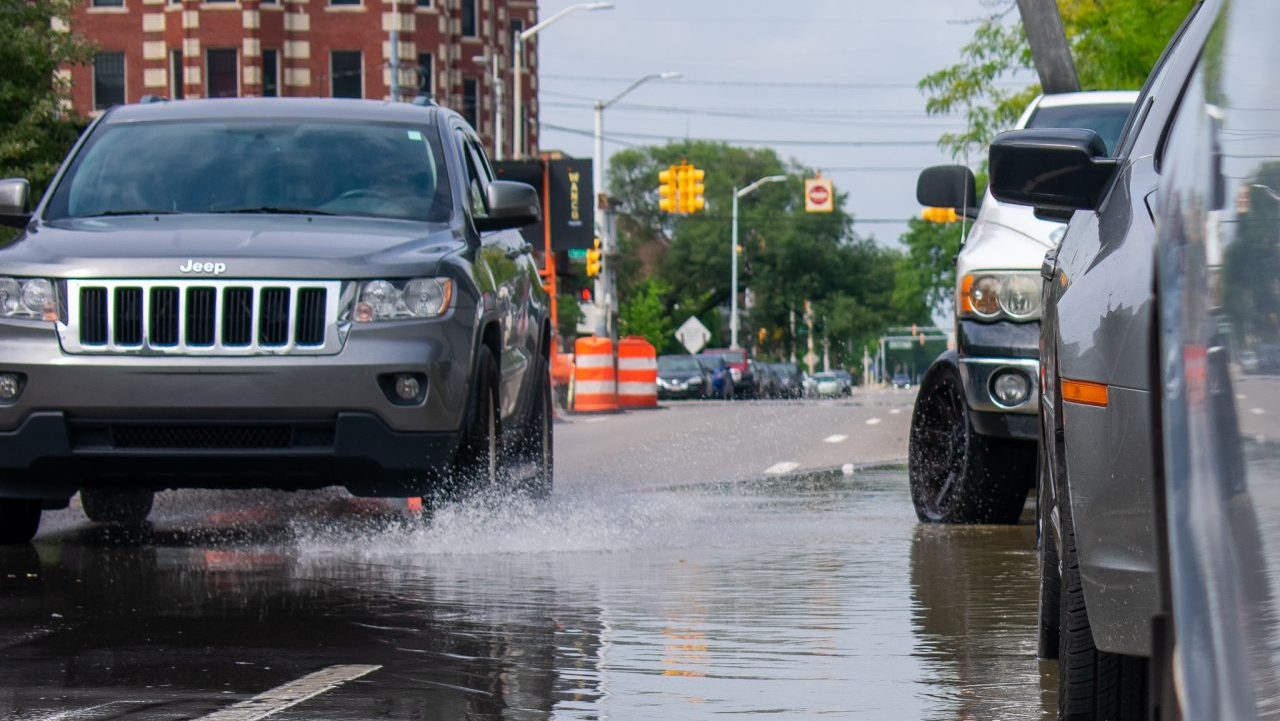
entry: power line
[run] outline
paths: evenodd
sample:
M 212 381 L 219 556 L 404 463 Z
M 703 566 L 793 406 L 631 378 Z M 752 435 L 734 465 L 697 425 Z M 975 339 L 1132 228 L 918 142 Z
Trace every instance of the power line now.
M 608 136 L 644 140 L 715 142 L 733 144 L 827 147 L 913 147 L 936 146 L 936 140 L 886 140 L 854 141 L 819 139 L 777 138 L 712 138 L 680 137 L 671 135 L 625 132 L 611 132 Z M 594 132 L 579 128 L 573 128 L 545 122 L 539 124 L 544 128 L 586 136 L 593 136 Z
M 868 117 L 857 119 L 847 119 L 834 115 L 813 114 L 800 110 L 773 112 L 739 112 L 671 106 L 648 106 L 620 104 L 610 109 L 615 112 L 674 114 L 690 116 L 703 116 L 784 123 L 854 127 L 908 127 L 941 130 L 949 126 L 938 124 L 937 120 L 949 122 L 950 118 L 939 118 L 933 122 L 916 115 L 915 122 L 887 118 L 878 120 Z M 589 103 L 557 102 L 542 102 L 542 107 L 574 109 L 587 109 L 593 106 Z
M 917 89 L 917 83 L 861 82 L 746 81 L 738 80 L 706 80 L 674 79 L 667 82 L 698 86 L 750 87 L 793 88 L 839 88 L 862 89 Z M 539 79 L 555 79 L 590 82 L 633 82 L 635 77 L 562 74 L 541 73 Z

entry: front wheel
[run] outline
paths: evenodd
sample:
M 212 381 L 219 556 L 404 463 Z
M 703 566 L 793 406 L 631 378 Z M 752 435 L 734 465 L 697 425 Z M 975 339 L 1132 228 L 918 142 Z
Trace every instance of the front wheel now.
M 82 507 L 87 517 L 93 522 L 126 525 L 139 525 L 146 521 L 152 509 L 154 501 L 154 491 L 147 489 L 119 488 L 82 488 L 80 494 Z
M 38 500 L 6 498 L 0 498 L 0 545 L 21 544 L 29 542 L 35 535 L 39 526 L 42 510 L 42 502 Z
M 497 483 L 501 459 L 499 449 L 501 430 L 498 391 L 498 365 L 488 346 L 481 346 L 478 354 L 470 402 L 466 416 L 466 423 L 455 457 L 452 476 L 449 480 L 448 492 L 454 493 L 473 487 L 490 488 Z
M 958 524 L 1014 524 L 1021 514 L 1035 471 L 1035 445 L 1026 442 L 989 438 L 976 434 L 970 422 L 961 379 L 957 370 L 949 364 L 938 366 L 929 374 L 916 400 L 909 437 L 909 475 L 912 500 L 920 522 Z
M 550 497 L 553 487 L 554 458 L 553 427 L 554 418 L 549 371 L 545 361 L 539 360 L 535 365 L 533 378 L 537 385 L 534 390 L 533 405 L 519 437 L 512 469 L 519 476 L 515 479 L 519 488 L 526 491 L 535 498 L 544 499 Z

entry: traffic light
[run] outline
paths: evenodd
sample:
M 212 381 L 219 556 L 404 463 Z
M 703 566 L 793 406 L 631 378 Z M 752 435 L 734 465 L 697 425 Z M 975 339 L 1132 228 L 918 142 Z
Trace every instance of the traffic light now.
M 922 212 L 922 218 L 928 222 L 941 224 L 958 222 L 959 218 L 954 208 L 932 207 L 927 207 Z
M 594 302 L 593 291 L 590 287 L 585 287 L 580 290 L 579 298 L 580 297 L 580 302 L 589 304 Z
M 601 243 L 600 238 L 594 238 L 594 247 L 587 250 L 586 266 L 585 270 L 588 277 L 595 277 L 599 275 L 602 267 L 602 253 L 600 249 Z
M 703 183 L 706 174 L 705 170 L 699 169 L 686 163 L 681 180 L 682 184 L 680 198 L 681 211 L 685 213 L 693 213 L 705 209 L 705 187 Z
M 681 167 L 673 165 L 659 172 L 659 207 L 661 212 L 672 213 L 678 212 L 679 184 L 681 173 Z

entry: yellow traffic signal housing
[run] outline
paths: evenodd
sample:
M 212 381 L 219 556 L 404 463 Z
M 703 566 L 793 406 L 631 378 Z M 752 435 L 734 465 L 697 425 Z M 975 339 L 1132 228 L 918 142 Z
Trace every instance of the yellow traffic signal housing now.
M 597 238 L 594 241 L 594 247 L 587 250 L 586 269 L 585 267 L 587 277 L 595 277 L 600 274 L 602 266 L 602 253 L 600 249 L 601 243 L 601 239 Z
M 678 212 L 681 168 L 673 165 L 659 172 L 659 211 L 670 213 Z
M 959 218 L 954 208 L 932 207 L 927 207 L 922 212 L 922 218 L 928 222 L 941 224 L 958 222 Z
M 682 199 L 685 205 L 684 212 L 688 213 L 699 212 L 705 208 L 705 185 L 703 184 L 706 174 L 705 170 L 699 169 L 691 165 L 686 169 L 686 184 L 687 192 Z

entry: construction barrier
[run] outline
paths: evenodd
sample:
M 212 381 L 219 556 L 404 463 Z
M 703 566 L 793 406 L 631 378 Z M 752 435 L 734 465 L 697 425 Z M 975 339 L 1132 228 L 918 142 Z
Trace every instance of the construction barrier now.
M 617 388 L 614 365 L 613 342 L 607 338 L 578 338 L 575 343 L 574 382 L 573 411 L 578 412 L 610 412 L 618 410 Z
M 625 337 L 618 342 L 618 404 L 624 408 L 652 408 L 658 406 L 657 393 L 657 358 L 656 349 L 642 337 Z

